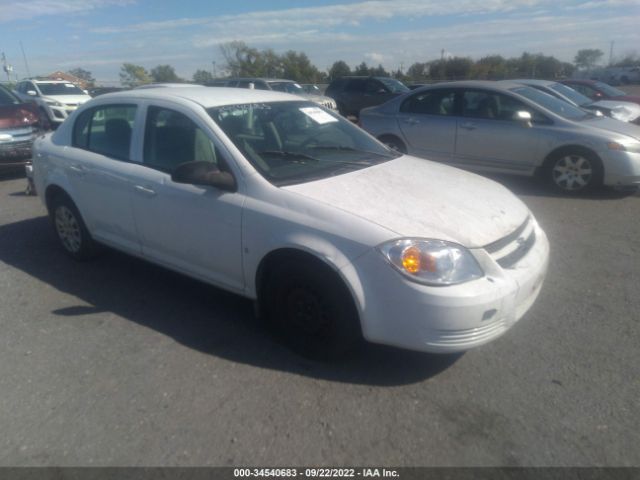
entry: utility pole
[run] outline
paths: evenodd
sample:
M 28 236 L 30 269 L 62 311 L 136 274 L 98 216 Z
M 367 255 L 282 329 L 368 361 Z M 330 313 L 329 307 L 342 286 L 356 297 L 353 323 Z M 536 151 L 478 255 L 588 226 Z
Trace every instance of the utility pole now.
M 10 76 L 13 69 L 13 67 L 7 63 L 6 57 L 4 52 L 2 52 L 1 58 L 3 66 L 3 70 L 4 70 L 7 76 L 7 80 L 10 84 L 11 80 Z
M 614 43 L 616 42 L 612 41 L 610 43 L 609 61 L 609 66 L 613 65 L 612 64 L 612 61 L 614 45 Z
M 22 52 L 26 70 L 28 77 L 31 78 L 31 75 L 27 60 L 27 59 L 23 46 L 22 42 L 20 40 L 20 45 Z
M 212 61 L 213 70 L 212 68 L 213 77 L 215 78 L 217 77 L 216 70 L 216 61 Z

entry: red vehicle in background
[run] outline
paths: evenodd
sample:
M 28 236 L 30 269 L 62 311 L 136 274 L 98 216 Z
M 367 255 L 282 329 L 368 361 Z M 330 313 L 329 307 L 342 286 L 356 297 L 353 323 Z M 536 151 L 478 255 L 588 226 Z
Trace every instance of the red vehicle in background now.
M 32 154 L 32 144 L 37 134 L 48 128 L 48 121 L 42 117 L 36 104 L 29 102 L 24 102 L 4 86 L 0 85 L 0 173 L 25 169 L 29 180 L 27 193 L 33 193 L 30 171 Z
M 22 101 L 4 86 L 0 85 L 0 171 L 12 170 L 22 168 L 31 161 L 31 147 L 36 134 L 45 127 L 42 123 L 40 114 L 36 105 L 32 103 L 27 103 Z
M 640 105 L 640 96 L 636 95 L 629 95 L 622 91 L 605 83 L 599 81 L 591 80 L 568 79 L 559 81 L 561 82 L 595 101 L 602 100 L 614 100 L 632 102 Z

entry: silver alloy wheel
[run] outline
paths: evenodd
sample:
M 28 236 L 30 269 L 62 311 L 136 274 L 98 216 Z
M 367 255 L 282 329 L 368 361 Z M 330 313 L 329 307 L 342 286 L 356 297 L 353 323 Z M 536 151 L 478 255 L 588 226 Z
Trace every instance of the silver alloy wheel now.
M 564 190 L 575 191 L 583 189 L 589 185 L 594 174 L 593 167 L 590 160 L 583 156 L 578 154 L 569 154 L 559 159 L 554 165 L 552 171 L 552 177 L 555 184 Z
M 82 235 L 78 221 L 74 213 L 66 206 L 61 205 L 56 208 L 55 215 L 55 223 L 56 231 L 64 247 L 71 253 L 76 253 L 80 250 L 82 242 Z

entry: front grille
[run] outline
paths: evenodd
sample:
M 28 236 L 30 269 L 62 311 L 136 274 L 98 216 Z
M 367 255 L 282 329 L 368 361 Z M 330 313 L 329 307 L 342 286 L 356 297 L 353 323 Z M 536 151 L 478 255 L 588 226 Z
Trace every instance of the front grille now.
M 527 220 L 511 233 L 505 237 L 484 247 L 484 248 L 499 265 L 504 268 L 513 268 L 531 249 L 534 245 L 536 240 L 534 222 L 531 216 L 527 216 Z

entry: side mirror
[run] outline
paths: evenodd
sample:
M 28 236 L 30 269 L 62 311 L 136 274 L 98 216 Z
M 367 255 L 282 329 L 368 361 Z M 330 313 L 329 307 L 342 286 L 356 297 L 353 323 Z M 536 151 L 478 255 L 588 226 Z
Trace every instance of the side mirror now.
M 25 93 L 27 93 L 27 95 L 35 97 L 37 96 L 37 92 L 34 90 L 29 90 Z
M 523 111 L 517 111 L 513 116 L 513 120 L 514 120 L 522 124 L 527 127 L 531 127 L 532 125 L 532 116 L 530 112 L 522 110 Z
M 237 184 L 232 174 L 228 172 L 220 171 L 215 164 L 205 161 L 194 161 L 184 163 L 178 166 L 171 176 L 172 181 L 179 183 L 208 186 L 212 186 L 221 190 L 233 192 L 237 191 Z

